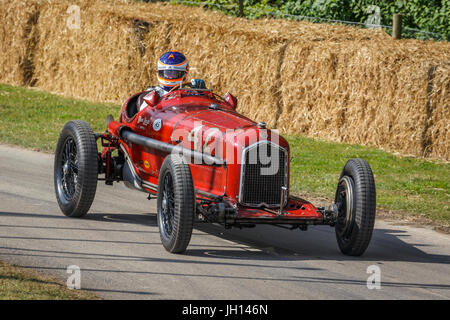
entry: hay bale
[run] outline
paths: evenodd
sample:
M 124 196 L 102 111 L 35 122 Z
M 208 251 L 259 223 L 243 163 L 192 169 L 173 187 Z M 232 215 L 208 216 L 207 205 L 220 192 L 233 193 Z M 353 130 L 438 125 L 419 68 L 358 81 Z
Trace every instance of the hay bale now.
M 433 83 L 433 89 L 429 96 L 430 100 L 431 114 L 431 120 L 428 124 L 427 140 L 429 138 L 430 149 L 426 155 L 435 158 L 450 160 L 450 156 L 449 152 L 450 148 L 450 69 L 450 63 L 447 62 L 437 66 L 434 72 Z
M 39 1 L 3 1 L 0 5 L 0 77 L 1 81 L 18 85 L 29 85 L 33 80 L 33 62 L 35 51 L 35 47 L 39 39 L 36 27 L 40 12 L 39 7 Z
M 282 114 L 277 124 L 283 132 L 297 133 L 328 140 L 375 146 L 392 151 L 419 156 L 423 156 L 423 133 L 426 129 L 428 96 L 427 87 L 429 82 L 428 73 L 430 61 L 436 64 L 440 63 L 445 55 L 443 49 L 440 54 L 429 55 L 426 48 L 411 46 L 400 46 L 391 39 L 380 41 L 366 41 L 311 44 L 310 42 L 296 42 L 289 45 L 282 70 Z
M 109 101 L 118 99 L 119 95 L 123 99 L 131 92 L 137 90 L 132 85 L 131 81 L 123 81 L 125 77 L 129 77 L 133 74 L 134 66 L 131 64 L 137 53 L 137 48 L 131 26 L 132 22 L 99 9 L 97 4 L 86 4 L 81 7 L 82 17 L 80 29 L 67 29 L 66 24 L 68 14 L 66 13 L 67 5 L 60 3 L 54 3 L 50 5 L 44 5 L 39 26 L 42 38 L 47 40 L 41 42 L 37 48 L 38 58 L 35 63 L 38 77 L 37 85 L 43 89 L 98 101 Z

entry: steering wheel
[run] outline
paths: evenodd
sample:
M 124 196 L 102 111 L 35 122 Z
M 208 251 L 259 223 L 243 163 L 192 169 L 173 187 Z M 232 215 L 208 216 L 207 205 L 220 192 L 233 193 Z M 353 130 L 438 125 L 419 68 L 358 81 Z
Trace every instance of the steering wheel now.
M 209 91 L 209 95 L 213 98 L 220 102 L 225 102 L 225 100 L 221 96 L 217 94 L 212 91 Z M 191 83 L 189 82 L 184 82 L 183 85 L 182 89 L 187 88 L 194 90 L 198 90 L 195 88 L 193 88 Z M 181 84 L 179 84 L 175 86 L 166 94 L 168 94 L 176 90 L 180 89 Z M 200 90 L 206 90 L 204 89 L 197 89 Z

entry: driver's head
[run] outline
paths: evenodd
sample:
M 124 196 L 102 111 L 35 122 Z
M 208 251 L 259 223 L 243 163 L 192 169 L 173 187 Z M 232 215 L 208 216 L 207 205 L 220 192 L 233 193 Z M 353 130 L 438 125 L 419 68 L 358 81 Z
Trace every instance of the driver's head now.
M 157 66 L 157 71 L 158 81 L 163 88 L 167 91 L 178 85 L 185 80 L 188 74 L 189 70 L 189 66 L 188 61 L 185 56 L 181 53 L 176 51 L 170 51 L 165 53 L 159 58 Z

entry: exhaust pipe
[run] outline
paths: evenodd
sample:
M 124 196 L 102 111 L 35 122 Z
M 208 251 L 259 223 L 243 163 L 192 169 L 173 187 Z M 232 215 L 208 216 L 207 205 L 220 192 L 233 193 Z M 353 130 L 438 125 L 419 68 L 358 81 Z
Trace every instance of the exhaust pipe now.
M 223 160 L 208 154 L 188 149 L 183 147 L 179 145 L 174 145 L 140 135 L 134 133 L 124 128 L 122 128 L 126 130 L 120 130 L 120 136 L 124 141 L 135 143 L 135 144 L 162 151 L 168 153 L 173 153 L 181 155 L 189 162 L 194 158 L 194 164 L 201 164 L 221 166 L 225 165 L 225 162 Z

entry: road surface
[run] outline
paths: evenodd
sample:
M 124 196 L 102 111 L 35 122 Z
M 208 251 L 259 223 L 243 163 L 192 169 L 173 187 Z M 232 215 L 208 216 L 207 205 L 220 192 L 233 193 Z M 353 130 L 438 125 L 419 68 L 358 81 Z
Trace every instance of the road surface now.
M 170 254 L 161 246 L 156 219 L 155 200 L 146 200 L 146 194 L 128 189 L 121 183 L 109 187 L 99 182 L 97 193 L 89 214 L 83 219 L 66 218 L 60 211 L 54 195 L 53 182 L 53 155 L 0 145 L 0 260 L 30 268 L 66 281 L 68 266 L 75 265 L 81 269 L 81 287 L 107 299 L 450 299 L 450 236 L 425 228 L 416 228 L 377 220 L 371 244 L 363 257 L 348 257 L 341 254 L 338 249 L 333 228 L 326 226 L 311 227 L 307 232 L 297 230 L 291 231 L 269 226 L 258 226 L 252 229 L 238 229 L 226 230 L 219 225 L 196 224 L 188 251 L 183 255 Z M 369 289 L 367 283 L 374 265 L 380 272 L 380 288 Z M 368 282 L 372 286 L 376 285 L 376 280 Z

